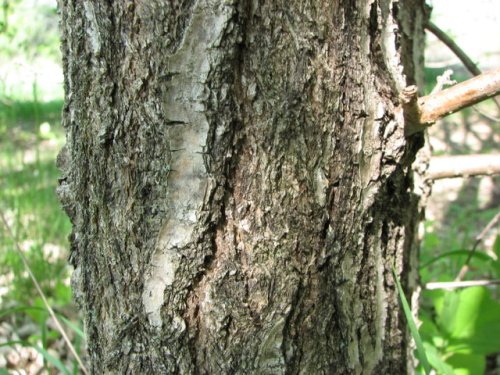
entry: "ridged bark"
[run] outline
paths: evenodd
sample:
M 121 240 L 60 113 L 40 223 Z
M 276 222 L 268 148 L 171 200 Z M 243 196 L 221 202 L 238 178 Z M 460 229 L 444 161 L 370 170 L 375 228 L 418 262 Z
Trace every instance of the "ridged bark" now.
M 420 199 L 413 191 L 411 164 L 422 141 L 421 135 L 404 137 L 404 126 L 395 114 L 402 88 L 415 82 L 414 72 L 420 61 L 424 2 L 383 0 L 369 1 L 256 0 L 118 1 L 64 0 L 60 3 L 66 92 L 63 120 L 68 143 L 58 159 L 63 174 L 58 193 L 73 223 L 70 263 L 74 266 L 73 290 L 84 316 L 93 374 L 402 374 L 412 371 L 410 341 L 391 271 L 393 264 L 410 293 L 416 279 L 414 242 Z

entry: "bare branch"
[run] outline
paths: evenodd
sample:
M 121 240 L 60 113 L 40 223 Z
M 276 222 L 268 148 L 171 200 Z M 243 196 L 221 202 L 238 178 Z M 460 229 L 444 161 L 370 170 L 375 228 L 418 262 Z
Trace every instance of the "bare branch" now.
M 482 73 L 480 69 L 477 66 L 461 48 L 443 31 L 433 23 L 429 21 L 426 26 L 426 29 L 432 33 L 442 42 L 459 58 L 466 68 L 470 71 L 472 75 L 476 76 Z
M 438 119 L 489 98 L 493 98 L 498 107 L 500 108 L 500 102 L 494 97 L 500 93 L 500 68 L 487 73 L 483 73 L 462 49 L 445 33 L 434 24 L 429 21 L 425 27 L 448 47 L 452 50 L 470 72 L 476 77 L 439 92 L 434 92 L 427 96 L 418 99 L 418 106 L 415 102 L 416 98 L 412 85 L 404 90 L 401 96 L 402 102 L 402 109 L 405 122 L 405 131 L 406 137 L 410 135 L 423 130 L 428 126 L 432 125 Z
M 495 216 L 487 225 L 476 238 L 476 240 L 464 264 L 455 279 L 456 282 L 461 281 L 469 269 L 469 264 L 478 246 L 489 231 L 497 224 L 500 219 L 500 213 L 497 213 Z
M 422 130 L 431 125 L 440 118 L 499 94 L 500 92 L 500 68 L 499 68 L 475 77 L 444 90 L 437 93 L 422 97 L 418 99 L 418 109 L 415 104 L 416 92 L 412 86 L 407 87 L 403 92 L 401 96 L 402 102 L 402 109 L 405 122 L 405 132 L 407 136 Z
M 432 33 L 452 51 L 460 60 L 473 76 L 477 76 L 483 73 L 478 67 L 472 60 L 447 34 L 434 24 L 432 22 L 428 21 L 426 28 L 428 30 Z M 500 110 L 500 102 L 497 98 L 493 98 L 493 99 L 499 110 Z
M 469 281 L 449 282 L 430 282 L 425 285 L 425 289 L 429 290 L 442 289 L 454 289 L 459 288 L 479 286 L 500 285 L 500 280 L 473 280 Z
M 432 157 L 429 168 L 427 178 L 433 180 L 448 178 L 465 177 L 484 175 L 491 175 L 500 174 L 500 154 L 494 154 L 492 155 L 472 155 L 444 156 Z
M 419 99 L 419 104 L 421 108 L 422 115 L 419 121 L 423 124 L 431 124 L 440 118 L 494 96 L 500 93 L 500 69 L 495 69 L 463 82 L 435 94 L 426 96 Z

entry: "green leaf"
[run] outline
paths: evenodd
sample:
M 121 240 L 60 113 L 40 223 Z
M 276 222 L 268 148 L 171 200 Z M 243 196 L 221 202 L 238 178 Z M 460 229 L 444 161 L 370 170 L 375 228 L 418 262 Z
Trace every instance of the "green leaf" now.
M 446 363 L 442 358 L 437 348 L 428 342 L 424 342 L 424 346 L 430 363 L 438 372 L 439 374 L 448 375 L 455 375 L 454 371 L 452 366 Z
M 33 321 L 39 324 L 44 324 L 48 318 L 48 313 L 46 308 L 41 298 L 37 297 L 34 301 L 32 306 L 37 308 L 33 309 L 27 309 L 25 310 L 28 316 L 29 315 L 33 320 Z
M 424 342 L 432 342 L 432 345 L 439 349 L 446 347 L 447 342 L 442 336 L 440 330 L 439 332 L 439 327 L 437 327 L 432 319 L 425 314 L 425 311 L 421 310 L 420 313 L 419 319 L 421 322 L 419 329 L 419 331 Z M 430 363 L 432 363 L 429 358 Z
M 447 293 L 445 297 L 444 307 L 439 318 L 439 326 L 443 329 L 443 334 L 448 340 L 447 351 L 453 353 L 471 353 L 484 355 L 495 352 L 500 351 L 500 304 L 492 299 L 488 289 L 484 287 L 473 287 Z
M 55 298 L 56 298 L 58 305 L 65 305 L 71 302 L 72 299 L 71 288 L 60 281 L 57 281 L 56 285 L 54 289 Z
M 441 315 L 444 307 L 444 302 L 446 293 L 447 293 L 445 290 L 441 289 L 436 289 L 434 290 L 423 290 L 422 295 L 425 299 L 431 300 L 435 310 L 436 314 L 439 316 Z
M 486 366 L 486 363 L 484 355 L 470 354 L 455 354 L 449 358 L 446 362 L 452 366 L 456 375 L 469 375 L 484 374 Z
M 422 336 L 423 339 L 430 339 L 435 336 L 439 335 L 439 330 L 438 328 L 432 320 L 425 311 L 421 310 L 419 315 L 419 319 L 421 323 L 420 328 L 419 326 L 419 331 Z
M 432 369 L 429 364 L 424 347 L 417 328 L 410 308 L 401 285 L 395 271 L 394 266 L 392 269 L 393 276 L 396 283 L 399 295 L 402 305 L 404 313 L 406 317 L 408 326 L 417 348 L 418 358 L 422 364 L 425 370 L 426 374 L 430 374 Z
M 494 242 L 493 246 L 493 250 L 497 257 L 498 260 L 500 257 L 500 235 L 497 235 Z
M 443 294 L 444 299 L 435 301 L 436 311 L 438 315 L 438 324 L 447 336 L 450 336 L 453 331 L 454 331 L 456 323 L 455 322 L 457 309 L 460 303 L 460 290 L 454 290 L 452 291 L 448 291 Z

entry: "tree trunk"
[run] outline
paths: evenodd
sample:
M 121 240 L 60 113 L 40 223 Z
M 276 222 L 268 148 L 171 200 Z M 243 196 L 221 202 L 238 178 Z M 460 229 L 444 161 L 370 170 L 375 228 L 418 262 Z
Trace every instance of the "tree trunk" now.
M 66 99 L 63 117 L 68 142 L 58 159 L 63 174 L 58 191 L 73 224 L 70 261 L 74 267 L 73 290 L 84 316 L 92 374 L 403 374 L 412 371 L 410 338 L 391 271 L 393 264 L 410 294 L 416 283 L 415 229 L 418 221 L 419 197 L 413 191 L 411 164 L 423 140 L 420 134 L 405 139 L 403 125 L 395 114 L 400 91 L 416 80 L 424 14 L 423 1 L 361 0 L 314 1 L 234 0 L 137 1 L 61 0 Z

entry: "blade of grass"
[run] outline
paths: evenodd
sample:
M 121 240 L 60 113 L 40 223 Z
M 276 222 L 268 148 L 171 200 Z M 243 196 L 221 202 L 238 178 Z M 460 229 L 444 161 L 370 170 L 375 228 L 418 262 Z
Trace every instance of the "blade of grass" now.
M 65 317 L 64 316 L 60 316 L 61 320 L 75 332 L 80 338 L 84 340 L 85 338 L 84 332 L 74 323 L 69 320 Z
M 79 367 L 77 362 L 73 358 L 72 362 L 73 370 L 73 375 L 78 375 L 78 373 Z M 81 347 L 81 341 L 78 336 L 77 338 L 76 336 L 75 342 L 75 346 L 78 351 L 80 351 Z
M 90 375 L 73 346 L 61 324 L 55 314 L 40 286 L 32 271 L 26 258 L 19 245 L 19 243 L 14 235 L 12 230 L 5 217 L 5 216 L 0 209 L 0 215 L 4 225 L 9 235 L 14 241 L 16 249 L 21 258 L 23 263 L 39 294 L 44 304 L 52 318 L 58 330 L 61 334 L 69 349 L 72 354 L 78 362 L 81 368 L 85 375 Z
M 424 346 L 417 328 L 410 308 L 401 285 L 396 273 L 394 266 L 392 269 L 393 276 L 396 283 L 400 299 L 402 304 L 403 310 L 407 320 L 408 326 L 410 330 L 412 336 L 416 344 L 419 359 L 421 362 L 427 375 L 430 375 L 432 370 L 427 358 L 426 352 Z
M 47 344 L 47 328 L 46 324 L 42 323 L 43 324 L 40 324 L 41 333 L 41 337 L 42 347 L 40 348 L 44 349 L 48 347 Z M 46 367 L 48 359 L 44 356 L 44 367 Z

